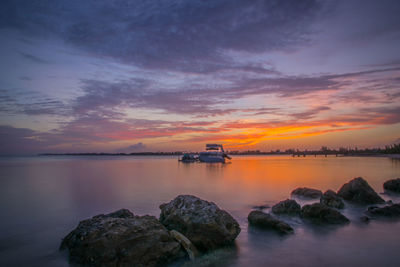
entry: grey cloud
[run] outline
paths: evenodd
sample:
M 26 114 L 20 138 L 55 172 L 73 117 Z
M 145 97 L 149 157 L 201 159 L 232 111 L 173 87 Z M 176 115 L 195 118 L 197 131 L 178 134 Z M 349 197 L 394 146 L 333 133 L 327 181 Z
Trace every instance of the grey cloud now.
M 307 94 L 327 90 L 340 90 L 351 85 L 351 82 L 345 79 L 351 77 L 360 77 L 370 74 L 399 70 L 395 69 L 379 69 L 360 72 L 331 75 L 324 75 L 311 77 L 301 76 L 288 76 L 265 78 L 250 78 L 246 76 L 237 77 L 231 84 L 218 86 L 208 85 L 206 81 L 198 85 L 193 85 L 189 89 L 184 86 L 171 91 L 160 88 L 150 80 L 136 79 L 114 82 L 109 82 L 94 80 L 83 80 L 83 87 L 84 95 L 76 99 L 73 106 L 74 114 L 78 115 L 93 111 L 102 112 L 111 112 L 112 116 L 114 108 L 123 107 L 157 109 L 173 113 L 191 115 L 199 117 L 221 115 L 236 112 L 251 112 L 247 109 L 231 108 L 223 108 L 225 104 L 247 96 L 275 94 L 281 97 L 302 97 Z M 263 107 L 256 107 L 252 112 L 259 115 L 266 112 L 270 114 L 275 111 L 267 110 Z M 343 93 L 334 98 L 345 102 L 351 96 L 354 100 L 354 94 L 347 94 Z M 307 116 L 311 118 L 314 112 L 323 111 L 319 109 L 297 114 L 297 116 Z M 360 92 L 359 97 L 369 101 L 375 101 L 370 99 L 367 94 Z M 392 81 L 382 80 L 380 82 L 384 84 L 388 83 L 392 84 Z
M 50 63 L 50 62 L 34 55 L 28 53 L 20 52 L 18 53 L 24 58 L 32 62 L 42 64 L 46 64 Z
M 249 1 L 245 0 L 187 1 L 158 1 L 154 0 L 138 1 L 85 1 L 72 0 L 68 1 L 7 1 L 3 3 L 3 18 L 0 22 L 0 28 L 15 28 L 34 35 L 56 37 L 61 38 L 92 53 L 109 56 L 127 62 L 151 68 L 165 68 L 186 71 L 205 72 L 228 67 L 231 62 L 224 54 L 224 50 L 259 52 L 290 49 L 306 42 L 309 34 L 308 26 L 323 9 L 321 1 L 311 0 L 298 1 L 294 0 L 268 1 L 264 0 Z M 243 65 L 244 70 L 258 72 L 263 70 L 251 66 Z
M 378 119 L 381 124 L 390 124 L 399 123 L 400 121 L 400 106 L 392 106 L 390 107 L 384 106 L 369 108 L 364 108 L 360 110 L 362 114 L 365 114 L 371 117 L 376 118 Z
M 313 118 L 319 113 L 323 111 L 329 110 L 332 108 L 325 106 L 318 106 L 320 107 L 313 108 L 309 110 L 303 112 L 291 114 L 289 115 L 297 119 L 302 120 L 307 120 Z
M 117 150 L 116 151 L 116 152 L 123 153 L 142 152 L 145 151 L 147 148 L 147 146 L 141 142 L 138 142 L 138 143 L 131 145 L 127 147 L 121 148 Z
M 70 116 L 70 107 L 65 103 L 61 101 L 37 92 L 15 88 L 7 90 L 5 89 L 0 89 L 0 110 L 6 113 L 13 114 L 40 115 L 49 115 Z
M 23 153 L 24 154 L 30 154 L 37 153 L 41 148 L 42 144 L 37 138 L 38 136 L 36 132 L 30 129 L 20 128 L 16 128 L 9 126 L 0 125 L 0 155 L 15 155 Z

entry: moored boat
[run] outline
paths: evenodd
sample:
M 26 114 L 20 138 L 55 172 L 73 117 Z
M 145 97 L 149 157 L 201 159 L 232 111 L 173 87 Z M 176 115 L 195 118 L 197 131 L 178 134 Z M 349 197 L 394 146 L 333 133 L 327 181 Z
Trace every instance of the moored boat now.
M 198 161 L 198 157 L 194 154 L 188 153 L 184 153 L 180 159 L 178 160 L 185 163 L 189 163 Z
M 206 151 L 200 152 L 199 156 L 199 160 L 202 162 L 215 163 L 225 163 L 225 158 L 231 159 L 224 151 L 223 146 L 219 144 L 206 144 Z

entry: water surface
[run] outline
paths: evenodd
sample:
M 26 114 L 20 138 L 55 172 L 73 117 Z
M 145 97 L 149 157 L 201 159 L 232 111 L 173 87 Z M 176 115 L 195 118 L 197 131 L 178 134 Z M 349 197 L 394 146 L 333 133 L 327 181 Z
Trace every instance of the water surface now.
M 215 203 L 232 214 L 239 222 L 242 230 L 236 241 L 236 246 L 214 252 L 198 260 L 194 265 L 259 266 L 397 266 L 400 261 L 398 250 L 400 242 L 400 222 L 389 220 L 372 221 L 368 225 L 358 221 L 364 207 L 348 205 L 344 212 L 352 221 L 349 225 L 337 227 L 325 227 L 309 225 L 298 218 L 284 218 L 295 228 L 295 235 L 282 236 L 272 232 L 248 228 L 247 215 L 255 205 L 270 205 L 290 197 L 290 192 L 297 187 L 304 186 L 325 190 L 330 189 L 337 190 L 342 184 L 355 177 L 363 176 L 376 191 L 382 193 L 382 184 L 385 180 L 400 177 L 400 161 L 387 158 L 363 157 L 319 157 L 293 158 L 289 156 L 236 156 L 229 164 L 179 163 L 176 157 L 67 157 L 59 156 L 55 157 L 0 158 L 0 206 L 2 214 L 0 222 L 0 266 L 68 266 L 67 255 L 58 251 L 60 240 L 82 220 L 101 213 L 106 213 L 122 208 L 127 208 L 138 215 L 150 214 L 159 217 L 159 205 L 172 199 L 179 194 L 192 194 Z M 400 201 L 397 195 L 381 195 L 387 200 Z

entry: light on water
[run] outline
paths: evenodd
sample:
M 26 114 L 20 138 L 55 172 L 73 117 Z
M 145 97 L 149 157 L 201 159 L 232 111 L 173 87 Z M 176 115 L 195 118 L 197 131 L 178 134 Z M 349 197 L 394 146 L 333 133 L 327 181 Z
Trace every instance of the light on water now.
M 242 230 L 234 247 L 218 250 L 188 265 L 276 266 L 397 266 L 400 259 L 398 248 L 400 237 L 400 221 L 374 220 L 367 224 L 359 221 L 364 207 L 347 205 L 344 213 L 351 221 L 350 225 L 327 227 L 309 225 L 297 217 L 285 218 L 295 231 L 293 235 L 282 236 L 270 231 L 248 228 L 247 215 L 255 205 L 272 205 L 277 202 L 289 198 L 292 189 L 305 186 L 323 190 L 332 189 L 336 191 L 346 182 L 355 177 L 362 176 L 379 194 L 383 191 L 382 186 L 383 182 L 400 176 L 400 161 L 386 158 L 368 157 L 318 157 L 294 158 L 287 156 L 237 156 L 228 164 L 179 163 L 175 157 L 59 157 L 5 158 L 0 161 L 0 206 L 2 213 L 0 224 L 0 266 L 68 266 L 67 255 L 58 251 L 61 239 L 82 220 L 101 213 L 106 213 L 122 208 L 127 208 L 137 215 L 149 214 L 159 217 L 159 205 L 171 200 L 180 194 L 192 194 L 206 200 L 215 202 L 219 207 L 231 213 L 240 224 Z M 386 200 L 400 201 L 398 196 L 381 195 Z

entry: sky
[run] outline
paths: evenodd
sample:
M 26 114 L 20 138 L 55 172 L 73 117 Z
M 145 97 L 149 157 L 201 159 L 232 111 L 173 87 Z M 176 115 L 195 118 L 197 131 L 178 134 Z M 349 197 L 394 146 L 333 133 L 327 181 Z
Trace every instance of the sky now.
M 227 150 L 319 149 L 322 145 L 333 148 L 346 147 L 377 147 L 400 142 L 400 2 L 396 0 L 371 1 L 367 0 L 279 0 L 215 0 L 211 1 L 199 0 L 38 0 L 34 1 L 2 0 L 0 7 L 0 154 L 21 154 L 91 152 L 200 151 L 209 143 L 222 143 Z

